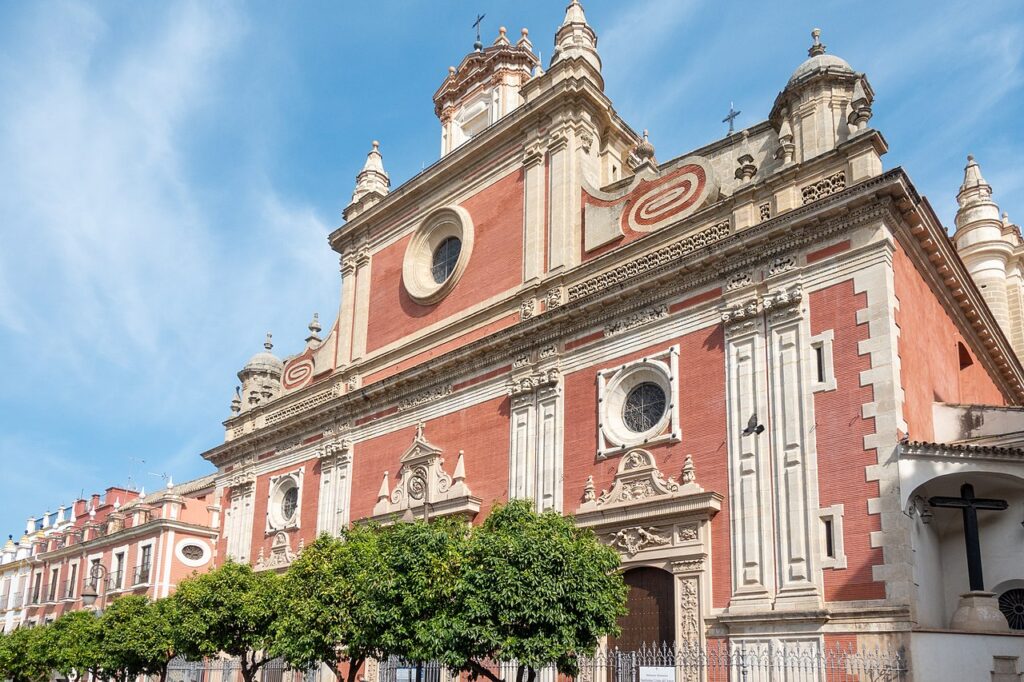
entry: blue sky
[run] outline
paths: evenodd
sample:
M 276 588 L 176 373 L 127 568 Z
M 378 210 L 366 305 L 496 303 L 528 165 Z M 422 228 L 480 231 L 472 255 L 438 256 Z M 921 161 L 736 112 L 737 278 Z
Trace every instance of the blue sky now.
M 471 48 L 475 13 L 485 13 L 484 40 L 489 43 L 504 24 L 514 40 L 523 25 L 547 62 L 564 1 L 449 0 L 273 3 L 7 2 L 0 2 L 0 353 L 8 364 L 0 394 L 0 532 L 21 534 L 26 517 L 114 484 L 156 487 L 164 471 L 180 481 L 213 470 L 198 454 L 220 442 L 237 371 L 272 329 L 280 355 L 299 351 L 314 310 L 328 327 L 336 312 L 339 292 L 338 261 L 324 240 L 340 219 L 371 140 L 378 139 L 394 188 L 437 158 L 440 138 L 430 96 L 453 65 Z M 724 135 L 722 118 L 735 100 L 741 128 L 763 120 L 792 70 L 806 57 L 810 28 L 820 25 L 827 48 L 867 74 L 876 91 L 873 122 L 891 144 L 885 167 L 903 165 L 949 226 L 967 152 L 976 154 L 1001 206 L 1017 222 L 1024 220 L 1024 15 L 1019 0 L 975 2 L 785 3 L 589 0 L 583 4 L 598 35 L 608 95 L 634 129 L 647 129 L 664 161 Z

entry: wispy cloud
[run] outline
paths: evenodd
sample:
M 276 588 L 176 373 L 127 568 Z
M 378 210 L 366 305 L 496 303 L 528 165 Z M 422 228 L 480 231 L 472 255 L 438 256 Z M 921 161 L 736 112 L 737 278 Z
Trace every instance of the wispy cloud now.
M 197 454 L 215 441 L 216 418 L 200 433 L 175 434 L 173 423 L 183 406 L 228 406 L 232 376 L 222 370 L 242 347 L 256 351 L 266 326 L 283 325 L 298 342 L 314 306 L 337 299 L 337 265 L 326 246 L 327 224 L 310 207 L 281 197 L 260 169 L 239 164 L 228 177 L 199 180 L 189 157 L 192 129 L 218 95 L 227 63 L 246 38 L 246 18 L 229 6 L 196 2 L 150 7 L 161 14 L 142 21 L 112 22 L 85 3 L 67 2 L 58 7 L 39 5 L 22 17 L 18 32 L 0 41 L 0 132 L 0 227 L 0 351 L 21 361 L 7 376 L 7 399 L 0 398 L 0 422 L 13 429 L 21 409 L 105 425 L 92 435 L 136 441 L 147 428 L 154 432 L 146 452 L 134 452 L 160 471 L 194 471 L 203 465 Z M 47 498 L 76 495 L 82 485 L 122 481 L 128 472 L 110 467 L 128 456 L 115 451 L 96 457 L 97 443 L 53 442 L 43 462 L 39 445 L 26 437 L 0 441 L 6 476 L 24 492 L 8 495 L 4 505 L 31 509 L 45 489 Z M 210 181 L 233 187 L 228 208 L 211 199 Z M 24 434 L 46 427 L 16 423 Z M 294 309 L 304 299 L 310 309 Z

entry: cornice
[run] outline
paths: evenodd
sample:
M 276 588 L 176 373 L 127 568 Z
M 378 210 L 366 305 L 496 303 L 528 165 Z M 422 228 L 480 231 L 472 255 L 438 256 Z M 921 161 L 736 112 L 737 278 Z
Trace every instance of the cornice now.
M 170 530 L 190 532 L 214 538 L 218 537 L 219 531 L 212 528 L 169 519 L 154 519 L 146 523 L 131 527 L 106 535 L 47 552 L 36 553 L 32 558 L 39 562 L 62 558 L 108 545 L 114 545 L 129 541 L 135 538 L 166 530 Z
M 939 443 L 916 441 L 910 441 L 900 444 L 900 457 L 914 457 L 938 459 L 969 460 L 993 460 L 1024 464 L 1024 450 L 1012 447 L 971 445 L 962 443 Z
M 999 379 L 1000 390 L 1010 404 L 1024 404 L 1024 369 L 999 324 L 994 317 L 937 216 L 927 200 L 919 195 L 904 172 L 898 168 L 899 197 L 896 203 L 903 224 L 908 225 L 908 230 L 898 230 L 896 234 L 908 254 L 940 299 L 950 316 L 961 321 L 965 338 L 988 371 Z

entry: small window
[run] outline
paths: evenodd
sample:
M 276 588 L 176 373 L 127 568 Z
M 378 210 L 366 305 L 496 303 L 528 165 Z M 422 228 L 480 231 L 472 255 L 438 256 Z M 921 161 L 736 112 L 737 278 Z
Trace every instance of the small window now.
M 814 346 L 814 350 L 816 362 L 816 373 L 817 377 L 816 381 L 819 383 L 824 383 L 826 378 L 825 372 L 824 355 L 824 350 L 823 345 L 819 344 Z
M 435 283 L 439 284 L 443 283 L 450 277 L 456 266 L 461 250 L 461 242 L 459 238 L 452 236 L 444 239 L 433 252 L 431 273 Z
M 833 348 L 834 330 L 827 330 L 811 338 L 810 343 L 811 355 L 808 361 L 812 364 L 807 370 L 812 378 L 812 391 L 826 391 L 836 389 L 836 381 L 833 362 Z
M 190 544 L 184 546 L 181 550 L 182 555 L 189 560 L 196 561 L 202 559 L 204 555 L 204 550 L 198 545 Z
M 653 382 L 644 382 L 633 388 L 628 395 L 623 406 L 623 421 L 630 430 L 637 433 L 642 433 L 655 427 L 664 415 L 666 407 L 666 395 L 662 388 Z
M 962 342 L 957 342 L 958 350 L 959 366 L 960 370 L 964 370 L 974 364 L 973 359 L 969 351 Z
M 825 549 L 825 555 L 829 558 L 835 559 L 835 548 L 833 522 L 831 518 L 826 518 L 824 521 Z
M 839 569 L 847 569 L 847 561 L 844 548 L 843 529 L 843 521 L 844 507 L 841 503 L 819 510 L 818 515 L 821 523 L 820 528 L 820 544 L 819 548 L 822 568 Z

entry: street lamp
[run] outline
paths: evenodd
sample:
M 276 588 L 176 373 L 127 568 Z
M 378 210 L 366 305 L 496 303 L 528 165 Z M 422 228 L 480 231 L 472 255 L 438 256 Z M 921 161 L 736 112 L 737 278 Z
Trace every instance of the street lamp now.
M 88 608 L 93 606 L 98 596 L 97 586 L 100 581 L 105 579 L 107 571 L 100 563 L 96 563 L 91 567 L 89 575 L 90 580 L 85 586 L 81 595 L 83 605 Z

